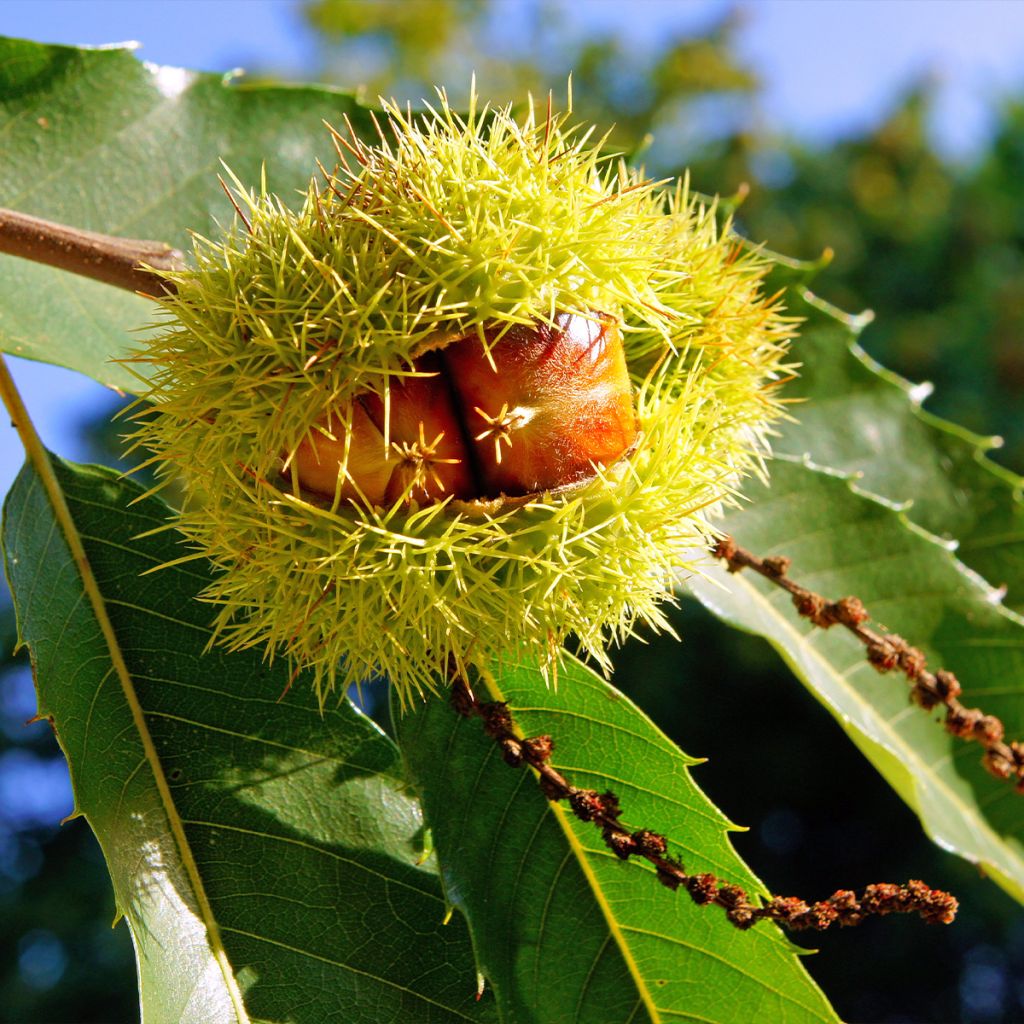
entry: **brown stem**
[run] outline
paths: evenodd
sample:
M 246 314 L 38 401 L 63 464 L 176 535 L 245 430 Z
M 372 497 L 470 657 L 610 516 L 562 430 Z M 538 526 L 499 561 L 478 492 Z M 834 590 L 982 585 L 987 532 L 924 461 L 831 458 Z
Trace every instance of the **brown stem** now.
M 760 558 L 738 545 L 732 537 L 721 538 L 713 551 L 715 557 L 725 561 L 731 573 L 748 568 L 790 593 L 798 613 L 820 628 L 842 625 L 865 646 L 867 660 L 880 674 L 899 669 L 911 683 L 910 698 L 926 711 L 941 704 L 945 709 L 944 726 L 950 733 L 963 739 L 976 741 L 985 749 L 982 764 L 996 778 L 1014 781 L 1018 792 L 1024 793 L 1024 742 L 1004 742 L 1004 725 L 999 719 L 976 708 L 967 708 L 958 699 L 961 692 L 960 683 L 952 672 L 940 669 L 933 673 L 927 669 L 925 655 L 898 635 L 878 632 L 865 626 L 870 617 L 859 598 L 850 596 L 832 602 L 793 581 L 788 575 L 790 559 L 784 556 Z
M 501 749 L 506 762 L 515 768 L 527 763 L 537 774 L 541 789 L 550 801 L 566 800 L 576 818 L 592 823 L 601 830 L 604 845 L 620 859 L 641 856 L 655 867 L 658 880 L 673 891 L 683 887 L 697 905 L 715 904 L 723 908 L 730 923 L 742 930 L 750 928 L 760 920 L 769 919 L 791 930 L 824 930 L 834 924 L 849 926 L 859 924 L 869 916 L 883 916 L 894 913 L 917 913 L 928 923 L 951 923 L 958 909 L 956 898 L 914 879 L 902 886 L 886 883 L 870 885 L 859 895 L 850 890 L 840 890 L 824 900 L 809 904 L 796 897 L 769 897 L 764 903 L 754 903 L 740 886 L 721 881 L 709 873 L 689 875 L 680 861 L 668 853 L 667 837 L 647 829 L 632 830 L 623 823 L 618 798 L 612 793 L 574 787 L 549 761 L 555 744 L 550 736 L 524 738 L 516 726 L 506 702 L 479 702 L 465 678 L 458 672 L 452 672 L 452 705 L 464 717 L 481 717 L 485 731 Z
M 184 258 L 181 252 L 162 242 L 128 239 L 82 230 L 0 207 L 0 252 L 53 266 L 121 288 L 153 297 L 175 292 L 175 284 L 160 276 L 160 272 L 184 269 Z

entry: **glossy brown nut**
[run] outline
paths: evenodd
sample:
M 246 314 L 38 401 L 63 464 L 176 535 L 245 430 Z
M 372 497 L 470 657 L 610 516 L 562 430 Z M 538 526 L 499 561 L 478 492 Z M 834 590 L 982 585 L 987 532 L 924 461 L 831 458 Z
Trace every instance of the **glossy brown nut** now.
M 356 501 L 363 500 L 372 505 L 383 505 L 393 468 L 388 458 L 383 436 L 367 414 L 362 404 L 358 402 L 352 406 L 350 430 L 346 430 L 344 420 L 330 417 L 298 445 L 292 459 L 302 489 L 333 498 L 337 486 L 341 500 Z M 348 447 L 347 475 L 341 475 L 340 470 L 346 459 L 346 447 Z
M 632 446 L 638 433 L 632 393 L 617 321 L 600 313 L 590 317 L 561 313 L 552 325 L 518 326 L 488 337 L 489 353 L 474 335 L 418 357 L 411 375 L 392 378 L 387 404 L 377 393 L 358 396 L 351 411 L 351 441 L 346 442 L 344 424 L 323 424 L 330 437 L 318 433 L 298 446 L 293 459 L 302 488 L 333 498 L 337 486 L 341 498 L 388 506 L 401 499 L 422 504 L 451 497 L 464 499 L 524 496 L 591 478 L 597 466 L 610 466 Z M 347 474 L 338 485 L 347 443 L 349 447 Z
M 415 375 L 391 378 L 388 406 L 378 394 L 366 394 L 358 399 L 383 435 L 387 418 L 387 435 L 391 441 L 390 456 L 393 468 L 384 503 L 390 505 L 404 496 L 421 504 L 442 500 L 447 497 L 470 498 L 475 496 L 475 482 L 467 456 L 459 412 L 439 352 L 431 352 L 417 359 L 414 366 Z
M 493 348 L 489 361 L 479 345 L 465 340 L 442 351 L 474 441 L 481 480 L 480 496 L 524 495 L 562 486 L 594 475 L 594 464 L 609 466 L 635 442 L 637 428 L 631 387 L 617 322 L 608 316 L 592 319 L 562 313 L 556 319 L 556 326 L 512 327 Z

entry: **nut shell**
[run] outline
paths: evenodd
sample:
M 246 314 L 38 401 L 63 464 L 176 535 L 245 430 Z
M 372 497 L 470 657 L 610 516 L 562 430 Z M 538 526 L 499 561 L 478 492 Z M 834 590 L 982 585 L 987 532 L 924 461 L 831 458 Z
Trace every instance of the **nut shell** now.
M 768 260 L 738 243 L 710 205 L 680 184 L 667 188 L 612 160 L 562 119 L 532 108 L 518 121 L 509 110 L 453 113 L 443 99 L 421 116 L 389 104 L 379 146 L 346 139 L 345 164 L 312 183 L 298 209 L 264 191 L 237 193 L 246 217 L 219 239 L 195 237 L 192 266 L 170 275 L 176 291 L 160 299 L 165 322 L 137 358 L 152 383 L 136 436 L 160 482 L 185 485 L 175 524 L 184 539 L 182 557 L 205 556 L 216 570 L 207 591 L 218 641 L 234 649 L 256 647 L 306 670 L 320 694 L 386 675 L 403 699 L 441 687 L 449 664 L 489 666 L 524 657 L 554 676 L 566 638 L 603 668 L 610 668 L 607 649 L 641 627 L 670 628 L 663 609 L 712 534 L 715 509 L 734 495 L 745 473 L 764 473 L 767 437 L 781 406 L 771 385 L 791 374 L 785 347 L 793 325 L 761 290 Z

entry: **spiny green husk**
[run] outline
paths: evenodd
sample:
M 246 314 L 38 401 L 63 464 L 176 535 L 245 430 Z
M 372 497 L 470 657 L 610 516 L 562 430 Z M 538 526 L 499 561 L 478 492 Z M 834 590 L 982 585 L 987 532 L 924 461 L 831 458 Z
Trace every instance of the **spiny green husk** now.
M 792 325 L 760 290 L 766 262 L 718 228 L 714 211 L 691 197 L 684 183 L 666 189 L 609 160 L 560 117 L 513 119 L 508 110 L 455 116 L 443 100 L 416 120 L 392 105 L 378 145 L 341 140 L 338 166 L 323 185 L 314 179 L 297 213 L 266 192 L 240 192 L 246 218 L 218 241 L 196 237 L 194 268 L 173 275 L 178 294 L 164 299 L 168 327 L 138 359 L 153 364 L 151 403 L 135 436 L 151 453 L 160 481 L 183 477 L 188 500 L 176 523 L 195 554 L 210 558 L 221 572 L 204 596 L 217 606 L 216 635 L 231 647 L 263 646 L 313 670 L 320 693 L 385 674 L 403 695 L 435 689 L 446 665 L 490 661 L 528 644 L 552 670 L 570 633 L 600 665 L 607 667 L 606 646 L 627 636 L 638 623 L 667 628 L 661 609 L 688 551 L 707 542 L 714 507 L 730 497 L 743 474 L 761 466 Z M 397 504 L 389 509 L 317 500 L 300 490 L 288 457 L 324 418 L 367 389 L 380 393 L 426 349 L 475 333 L 486 346 L 500 327 L 595 311 L 620 317 L 627 360 L 636 389 L 640 439 L 626 457 L 580 486 L 501 505 Z

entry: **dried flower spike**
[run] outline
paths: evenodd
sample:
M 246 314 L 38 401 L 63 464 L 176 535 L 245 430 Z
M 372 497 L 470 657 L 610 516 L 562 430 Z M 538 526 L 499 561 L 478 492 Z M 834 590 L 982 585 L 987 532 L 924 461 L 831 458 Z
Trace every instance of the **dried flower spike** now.
M 569 633 L 603 666 L 606 646 L 642 623 L 666 627 L 661 607 L 689 550 L 707 544 L 711 512 L 763 458 L 792 325 L 760 290 L 766 262 L 718 229 L 715 210 L 691 197 L 685 184 L 659 185 L 605 157 L 563 118 L 528 116 L 518 123 L 507 110 L 453 113 L 442 95 L 438 107 L 415 119 L 391 104 L 377 145 L 335 135 L 340 164 L 322 180 L 314 179 L 298 212 L 263 191 L 238 194 L 245 216 L 221 241 L 196 238 L 194 268 L 168 275 L 177 292 L 161 300 L 170 322 L 139 359 L 152 364 L 151 412 L 142 414 L 137 436 L 163 480 L 183 477 L 188 498 L 176 522 L 192 547 L 222 570 L 204 596 L 217 606 L 217 637 L 234 648 L 262 645 L 314 670 L 320 692 L 386 673 L 404 696 L 439 686 L 447 664 L 484 663 L 530 644 L 553 672 Z

